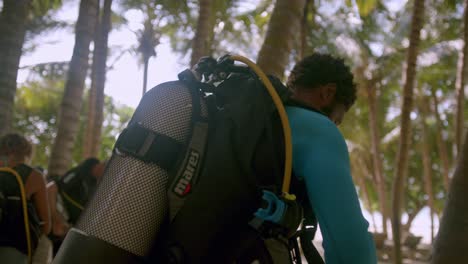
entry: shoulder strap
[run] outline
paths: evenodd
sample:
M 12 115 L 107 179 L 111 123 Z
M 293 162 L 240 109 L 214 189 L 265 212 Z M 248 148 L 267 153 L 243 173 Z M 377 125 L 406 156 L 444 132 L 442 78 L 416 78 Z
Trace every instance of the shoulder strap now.
M 302 206 L 304 213 L 304 219 L 302 225 L 302 227 L 293 239 L 297 241 L 297 237 L 299 238 L 302 252 L 306 259 L 308 263 L 315 263 L 319 264 L 324 262 L 322 258 L 316 248 L 312 242 L 315 236 L 317 229 L 317 219 L 314 212 L 309 200 L 305 186 L 305 182 L 301 179 L 296 178 L 298 177 L 293 177 L 291 188 L 292 188 L 293 192 L 297 195 L 298 199 Z
M 33 169 L 30 167 L 24 164 L 20 164 L 16 166 L 13 169 L 20 175 L 23 182 L 25 184 L 27 179 L 31 173 Z
M 19 192 L 18 194 L 20 198 L 21 208 L 20 208 L 23 219 L 24 228 L 24 232 L 26 240 L 26 245 L 25 252 L 28 256 L 28 261 L 32 260 L 31 259 L 32 253 L 32 243 L 30 230 L 29 225 L 28 200 L 27 202 L 25 187 L 25 181 L 33 169 L 23 164 L 19 164 L 13 168 L 6 167 L 0 168 L 0 171 L 7 173 L 11 175 L 16 178 L 15 180 L 18 186 Z
M 184 204 L 188 194 L 190 193 L 192 187 L 197 183 L 201 168 L 201 164 L 204 159 L 205 154 L 206 142 L 208 137 L 209 119 L 202 116 L 200 100 L 202 99 L 200 95 L 202 89 L 204 89 L 207 84 L 198 81 L 190 70 L 186 70 L 178 75 L 179 80 L 186 83 L 191 95 L 192 101 L 192 109 L 191 124 L 192 122 L 191 136 L 182 160 L 179 164 L 178 169 L 170 180 L 168 184 L 169 187 L 168 194 L 170 201 L 170 221 L 172 221 Z

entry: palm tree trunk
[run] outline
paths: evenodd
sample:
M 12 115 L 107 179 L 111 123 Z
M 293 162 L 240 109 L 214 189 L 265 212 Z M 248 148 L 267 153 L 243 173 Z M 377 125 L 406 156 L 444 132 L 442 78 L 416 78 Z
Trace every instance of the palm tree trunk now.
M 361 186 L 363 193 L 363 197 L 367 205 L 369 212 L 371 216 L 373 227 L 375 231 L 377 231 L 376 220 L 375 222 L 374 212 L 369 194 L 368 188 L 363 177 L 357 177 L 358 179 L 359 185 Z
M 190 64 L 191 67 L 195 65 L 201 57 L 209 55 L 210 51 L 211 43 L 210 32 L 213 31 L 213 25 L 211 17 L 212 15 L 212 10 L 213 0 L 200 0 L 199 3 L 200 8 L 199 10 L 199 14 L 195 36 L 193 40 L 192 47 L 192 52 Z
M 460 54 L 461 58 L 458 64 L 457 78 L 456 85 L 457 101 L 455 129 L 456 147 L 458 154 L 460 151 L 463 143 L 462 138 L 464 134 L 464 119 L 463 115 L 464 111 L 465 91 L 466 77 L 468 74 L 468 0 L 465 0 L 464 21 L 464 44 L 462 53 Z
M 431 242 L 434 237 L 434 198 L 432 178 L 432 163 L 430 155 L 429 137 L 428 134 L 426 121 L 427 113 L 429 112 L 427 98 L 423 97 L 421 101 L 420 108 L 422 124 L 421 131 L 421 136 L 423 163 L 424 186 L 426 194 L 428 195 L 428 199 L 427 204 L 430 209 L 431 233 Z
M 2 10 L 0 14 L 0 110 L 0 135 L 9 131 L 12 125 L 13 119 L 14 100 L 16 92 L 16 82 L 21 55 L 26 32 L 26 26 L 28 19 L 29 7 L 31 0 L 4 0 Z
M 314 6 L 314 0 L 306 0 L 305 6 L 304 6 L 302 19 L 301 24 L 301 34 L 300 45 L 298 54 L 299 60 L 303 58 L 305 58 L 304 57 L 306 53 L 308 43 L 307 42 L 309 31 L 309 25 L 308 21 L 309 13 L 311 9 L 310 5 Z
M 83 152 L 82 154 L 84 159 L 92 156 L 93 135 L 96 113 L 96 95 L 97 91 L 96 86 L 96 82 L 92 81 L 88 96 L 88 102 L 87 100 L 88 105 L 87 120 L 86 119 L 87 124 L 85 130 L 83 145 Z M 93 54 L 92 74 L 91 72 L 92 78 L 94 78 L 95 70 L 95 65 L 94 56 Z
M 468 192 L 468 133 L 466 133 L 464 146 L 459 156 L 456 170 L 450 184 L 450 192 L 444 210 L 440 225 L 439 231 L 435 241 L 431 264 L 458 263 L 468 263 L 468 220 L 467 222 L 468 205 L 466 197 Z
M 265 39 L 258 56 L 257 62 L 261 69 L 267 74 L 271 74 L 281 78 L 283 77 L 284 71 L 289 62 L 290 54 L 297 40 L 297 29 L 300 28 L 302 14 L 305 4 L 305 0 L 277 0 L 270 19 Z
M 370 176 L 370 172 L 368 170 L 366 165 L 362 159 L 358 157 L 357 164 L 356 165 L 362 169 L 364 173 L 364 175 L 360 175 L 356 177 L 356 181 L 358 185 L 362 191 L 363 199 L 366 204 L 372 219 L 373 229 L 374 227 L 374 232 L 378 232 L 377 231 L 376 223 L 374 215 L 374 211 L 372 207 L 372 204 L 369 193 L 364 176 Z
M 378 120 L 377 113 L 378 111 L 376 95 L 376 88 L 367 81 L 366 87 L 367 89 L 369 108 L 369 116 L 371 137 L 372 151 L 373 155 L 372 156 L 375 179 L 378 192 L 379 200 L 382 216 L 382 223 L 383 233 L 387 235 L 387 226 L 388 212 L 387 197 L 386 193 L 385 180 L 383 176 L 383 167 L 381 158 L 380 143 L 380 138 L 378 126 Z
M 404 184 L 406 177 L 408 165 L 408 152 L 411 130 L 411 125 L 410 114 L 413 102 L 413 89 L 415 78 L 417 57 L 420 39 L 420 31 L 422 27 L 424 14 L 424 0 L 415 0 L 413 10 L 410 40 L 407 57 L 406 68 L 406 76 L 404 84 L 403 97 L 403 102 L 401 116 L 401 128 L 399 146 L 396 161 L 396 167 L 394 180 L 393 193 L 392 224 L 392 230 L 394 242 L 394 264 L 402 264 L 401 241 L 400 233 L 401 225 L 401 209 L 404 192 Z
M 442 137 L 442 133 L 443 129 L 442 121 L 440 115 L 438 106 L 440 105 L 435 92 L 434 89 L 431 89 L 431 95 L 433 103 L 434 108 L 433 110 L 435 115 L 436 121 L 436 127 L 438 132 L 440 133 L 436 133 L 436 137 L 438 148 L 442 162 L 443 172 L 443 180 L 445 189 L 448 194 L 449 183 L 450 163 L 446 144 Z
M 142 96 L 146 93 L 147 89 L 147 81 L 148 75 L 149 59 L 150 59 L 149 57 L 145 57 L 144 60 L 144 64 L 143 81 L 143 87 Z
M 104 3 L 101 22 L 100 21 L 97 33 L 95 36 L 95 48 L 93 54 L 92 82 L 91 87 L 89 101 L 88 123 L 85 140 L 86 138 L 85 145 L 87 149 L 84 153 L 86 154 L 85 158 L 90 157 L 98 157 L 99 151 L 103 118 L 104 98 L 105 97 L 104 92 L 106 76 L 106 65 L 108 49 L 108 37 L 111 26 L 111 10 L 112 0 L 105 0 Z
M 49 163 L 48 170 L 50 175 L 63 175 L 70 167 L 72 160 L 72 149 L 74 145 L 80 122 L 79 117 L 83 99 L 84 84 L 86 77 L 88 68 L 89 46 L 93 36 L 96 22 L 97 11 L 99 7 L 99 0 L 81 0 L 78 18 L 76 25 L 75 45 L 70 63 L 68 75 L 65 85 L 65 90 L 59 113 L 57 135 L 55 139 Z
M 91 151 L 92 153 L 93 137 L 94 127 L 96 115 L 96 94 L 97 96 L 96 80 L 95 75 L 96 77 L 97 58 L 95 53 L 97 52 L 97 45 L 99 32 L 100 22 L 100 17 L 99 12 L 97 17 L 95 26 L 97 30 L 94 33 L 94 40 L 93 38 L 94 43 L 93 58 L 91 68 L 91 86 L 89 90 L 87 105 L 88 103 L 87 121 L 86 119 L 87 124 L 85 128 L 84 138 L 83 143 L 83 151 L 82 155 L 84 159 L 92 157 Z
M 412 224 L 416 217 L 424 207 L 424 203 L 418 203 L 414 211 L 408 214 L 408 218 L 406 222 L 403 226 L 402 229 L 403 233 L 409 233 L 411 228 Z

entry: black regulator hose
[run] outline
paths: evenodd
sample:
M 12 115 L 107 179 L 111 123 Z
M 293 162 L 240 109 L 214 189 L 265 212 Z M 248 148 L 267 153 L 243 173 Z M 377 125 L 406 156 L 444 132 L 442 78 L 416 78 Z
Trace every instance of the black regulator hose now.
M 302 227 L 301 233 L 299 237 L 302 250 L 305 257 L 308 263 L 324 264 L 323 260 L 316 248 L 312 242 L 315 236 L 317 229 L 317 222 L 315 216 L 313 212 L 310 208 L 304 208 L 304 212 L 305 216 Z M 314 226 L 309 228 L 308 226 Z

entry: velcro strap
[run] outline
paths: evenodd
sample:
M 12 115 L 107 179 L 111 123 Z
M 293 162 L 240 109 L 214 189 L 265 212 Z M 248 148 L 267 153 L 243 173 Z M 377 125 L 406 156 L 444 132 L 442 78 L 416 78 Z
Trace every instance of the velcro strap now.
M 151 162 L 157 164 L 162 168 L 169 171 L 175 166 L 181 153 L 184 149 L 183 144 L 168 136 L 153 131 L 143 126 L 139 123 L 134 123 L 123 130 L 118 139 L 115 146 L 115 151 L 120 154 L 124 154 L 129 155 L 145 162 Z

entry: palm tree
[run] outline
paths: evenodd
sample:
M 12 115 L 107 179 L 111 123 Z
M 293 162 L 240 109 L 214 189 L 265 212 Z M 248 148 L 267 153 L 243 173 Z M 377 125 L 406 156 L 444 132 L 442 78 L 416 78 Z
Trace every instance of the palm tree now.
M 301 33 L 298 51 L 298 58 L 301 59 L 305 56 L 306 52 L 309 47 L 307 41 L 310 33 L 310 29 L 314 27 L 309 26 L 309 14 L 312 18 L 310 19 L 312 23 L 312 25 L 315 19 L 314 14 L 315 16 L 315 0 L 306 0 L 306 2 L 304 6 L 302 18 L 301 23 Z
M 419 105 L 421 117 L 421 138 L 423 163 L 424 185 L 425 192 L 428 197 L 427 204 L 430 210 L 431 234 L 431 242 L 434 237 L 434 196 L 432 178 L 432 163 L 430 155 L 431 150 L 430 147 L 428 131 L 426 120 L 429 111 L 428 100 L 422 93 L 421 95 L 422 97 Z
M 435 115 L 437 131 L 440 131 L 439 133 L 436 133 L 436 137 L 437 143 L 438 148 L 442 162 L 443 174 L 443 180 L 445 189 L 448 194 L 449 182 L 450 165 L 446 142 L 443 140 L 441 130 L 443 132 L 442 120 L 440 116 L 439 109 L 439 101 L 436 94 L 434 89 L 431 89 L 431 95 L 434 115 Z
M 459 63 L 458 63 L 456 87 L 457 99 L 455 130 L 456 148 L 458 153 L 461 149 L 463 142 L 462 142 L 464 123 L 464 116 L 463 118 L 465 97 L 464 87 L 466 83 L 466 77 L 468 74 L 468 0 L 464 0 L 465 6 L 463 19 L 464 29 L 464 44 Z
M 468 263 L 468 224 L 467 220 L 468 206 L 467 200 L 468 186 L 468 132 L 465 137 L 464 146 L 461 150 L 457 164 L 457 168 L 450 184 L 450 192 L 444 210 L 440 225 L 439 231 L 433 247 L 432 264 L 459 263 Z
M 108 49 L 108 37 L 111 26 L 111 11 L 112 0 L 105 0 L 103 8 L 101 21 L 99 22 L 95 36 L 95 47 L 93 53 L 92 80 L 88 103 L 88 117 L 85 137 L 84 150 L 84 158 L 91 157 L 97 157 L 99 150 L 102 125 L 103 119 L 104 97 L 104 92 L 106 76 L 106 65 Z
M 402 264 L 401 245 L 401 209 L 404 192 L 404 184 L 408 168 L 408 150 L 410 142 L 411 126 L 410 113 L 412 109 L 413 99 L 413 89 L 416 72 L 416 67 L 420 38 L 420 31 L 423 25 L 424 7 L 424 0 L 415 0 L 413 9 L 411 29 L 409 40 L 409 44 L 406 63 L 406 69 L 404 86 L 403 91 L 403 101 L 401 115 L 401 122 L 400 137 L 396 161 L 394 182 L 393 189 L 392 227 L 394 243 L 394 264 Z
M 283 77 L 284 71 L 289 62 L 290 54 L 298 37 L 297 33 L 300 29 L 301 19 L 305 4 L 305 0 L 277 0 L 274 7 L 268 26 L 268 29 L 262 46 L 258 56 L 257 63 L 263 71 L 268 74 L 272 74 L 278 77 Z
M 355 71 L 356 78 L 358 79 L 366 93 L 369 110 L 369 125 L 371 137 L 371 143 L 372 163 L 374 179 L 379 201 L 381 215 L 382 215 L 382 230 L 386 237 L 388 233 L 387 228 L 387 222 L 389 215 L 386 186 L 383 169 L 383 165 L 381 156 L 382 152 L 380 146 L 381 142 L 378 118 L 378 98 L 377 100 L 378 85 L 380 78 L 379 74 L 370 80 L 366 77 L 365 73 L 369 64 L 369 57 L 372 55 L 367 52 L 369 48 L 363 40 L 358 38 L 361 46 L 362 54 L 361 58 L 362 62 L 361 66 L 357 67 Z
M 138 51 L 142 57 L 144 68 L 143 85 L 143 89 L 142 94 L 144 95 L 147 90 L 147 81 L 149 61 L 150 57 L 156 56 L 155 48 L 159 45 L 159 40 L 160 36 L 154 28 L 152 19 L 147 19 L 144 23 L 144 29 L 139 32 L 139 42 Z
M 29 7 L 31 0 L 3 0 L 3 8 L 0 17 L 0 110 L 0 135 L 6 132 L 11 128 L 13 116 L 14 100 L 16 92 L 16 82 L 20 59 L 22 53 L 22 49 L 26 33 L 26 26 L 28 21 Z
M 192 66 L 196 64 L 201 57 L 209 55 L 211 47 L 211 40 L 212 40 L 210 36 L 213 30 L 213 26 L 214 26 L 212 17 L 213 5 L 213 0 L 199 0 L 199 14 L 197 22 L 197 26 L 195 36 L 192 43 L 192 51 L 190 65 Z
M 58 121 L 58 129 L 52 150 L 48 168 L 49 175 L 62 175 L 70 168 L 72 157 L 72 151 L 78 131 L 79 125 L 79 117 L 83 99 L 84 82 L 86 78 L 88 68 L 89 46 L 94 34 L 94 30 L 99 9 L 99 0 L 81 0 L 76 28 L 75 44 L 67 78 L 65 85 L 65 90 L 60 109 Z
M 160 0 L 156 1 L 152 0 L 123 0 L 119 2 L 124 11 L 130 9 L 142 11 L 144 16 L 143 27 L 142 29 L 137 31 L 136 33 L 138 40 L 138 47 L 135 49 L 140 56 L 141 60 L 140 63 L 143 64 L 144 69 L 143 74 L 143 95 L 147 90 L 147 84 L 149 61 L 151 58 L 156 56 L 156 48 L 160 43 L 160 39 L 163 34 L 173 37 L 178 32 L 183 31 L 189 22 L 187 17 L 190 17 L 191 13 L 187 0 L 182 1 L 164 0 Z M 178 41 L 179 45 L 182 42 Z
M 369 118 L 371 137 L 372 157 L 374 172 L 378 194 L 380 206 L 382 217 L 382 223 L 383 233 L 387 236 L 387 229 L 388 209 L 387 196 L 385 184 L 385 180 L 383 174 L 383 168 L 381 156 L 380 143 L 380 132 L 378 126 L 378 104 L 376 96 L 377 91 L 377 87 L 374 80 L 366 81 L 366 88 L 369 106 Z
M 375 187 L 377 192 L 380 210 L 382 217 L 382 230 L 386 237 L 388 233 L 387 227 L 389 212 L 385 178 L 384 174 L 382 158 L 380 129 L 379 125 L 379 100 L 377 97 L 379 90 L 379 84 L 382 80 L 383 72 L 369 67 L 373 62 L 379 64 L 378 60 L 385 60 L 384 57 L 377 58 L 372 52 L 369 44 L 372 38 L 379 35 L 382 36 L 382 32 L 378 30 L 378 22 L 376 18 L 376 14 L 381 14 L 384 12 L 379 5 L 379 0 L 370 0 L 368 1 L 356 1 L 357 8 L 363 24 L 362 28 L 358 30 L 348 29 L 352 37 L 360 47 L 360 66 L 355 69 L 356 77 L 362 85 L 367 101 L 369 110 L 368 112 L 369 128 L 371 139 L 371 150 L 372 156 L 373 178 L 375 182 Z M 366 72 L 372 74 L 370 76 Z
M 138 45 L 137 52 L 140 54 L 144 68 L 143 77 L 143 87 L 142 94 L 146 93 L 147 89 L 147 82 L 149 61 L 151 57 L 156 57 L 156 48 L 160 43 L 160 38 L 165 29 L 161 25 L 166 24 L 164 27 L 177 27 L 181 24 L 174 18 L 177 17 L 187 9 L 187 1 L 159 0 L 160 1 L 144 0 L 125 0 L 120 4 L 126 9 L 132 9 L 141 10 L 144 15 L 143 28 L 136 33 L 138 38 Z
M 372 201 L 370 197 L 369 188 L 366 182 L 368 179 L 372 179 L 372 174 L 370 171 L 366 161 L 364 157 L 366 153 L 362 153 L 362 147 L 358 147 L 353 151 L 355 155 L 352 156 L 351 160 L 351 164 L 353 171 L 352 175 L 354 180 L 359 188 L 360 194 L 362 195 L 364 203 L 371 216 L 372 223 L 374 230 L 377 230 L 376 223 L 374 215 L 374 210 L 372 205 Z
M 52 25 L 43 25 L 45 21 L 40 19 L 47 17 L 46 15 L 52 10 L 57 10 L 61 5 L 61 0 L 4 0 L 2 10 L 0 14 L 0 110 L 0 125 L 0 135 L 9 130 L 12 124 L 14 105 L 14 100 L 16 92 L 16 82 L 20 60 L 22 53 L 23 45 L 25 41 L 26 33 L 37 33 L 42 31 Z

